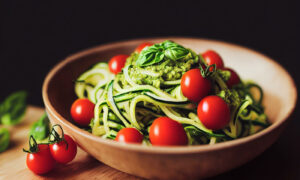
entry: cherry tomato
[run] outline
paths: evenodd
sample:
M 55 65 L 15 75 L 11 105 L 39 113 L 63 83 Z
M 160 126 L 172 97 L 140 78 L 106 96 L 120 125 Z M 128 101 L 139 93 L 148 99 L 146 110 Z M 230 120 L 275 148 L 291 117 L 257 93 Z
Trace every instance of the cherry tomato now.
M 224 67 L 224 64 L 222 59 L 219 54 L 212 50 L 209 50 L 205 52 L 202 55 L 202 56 L 206 62 L 208 66 L 209 65 L 216 64 L 216 68 L 221 69 L 225 68 Z
M 213 95 L 212 96 L 208 96 L 202 99 L 198 105 L 197 113 L 199 118 L 202 123 L 206 128 L 214 130 L 218 130 L 223 128 L 229 123 L 230 119 L 230 111 L 229 107 L 223 99 L 217 96 Z
M 231 75 L 229 79 L 226 83 L 229 88 L 231 88 L 235 85 L 240 83 L 240 79 L 238 75 L 233 69 L 229 68 L 224 68 L 224 70 L 226 70 L 230 71 Z
M 145 42 L 141 44 L 134 50 L 139 53 L 140 53 L 144 48 L 148 46 L 152 46 L 154 44 L 150 42 Z
M 184 96 L 188 98 L 190 100 L 194 102 L 198 102 L 204 97 L 208 95 L 211 89 L 211 81 L 205 78 L 201 75 L 200 69 L 192 69 L 188 71 L 182 76 L 181 83 L 181 90 Z
M 120 54 L 122 55 L 117 55 L 111 58 L 108 64 L 109 66 L 110 71 L 115 74 L 117 74 L 123 70 L 121 69 L 125 66 L 126 60 L 129 56 L 124 54 Z
M 124 128 L 120 130 L 117 135 L 116 140 L 116 141 L 124 143 L 142 143 L 143 139 L 143 135 L 136 129 L 134 128 Z
M 49 144 L 50 150 L 51 153 L 53 157 L 57 162 L 62 164 L 66 164 L 74 159 L 77 153 L 77 145 L 71 137 L 65 134 L 64 136 L 64 140 L 62 140 L 59 142 L 53 144 Z
M 91 120 L 94 116 L 94 109 L 95 105 L 90 101 L 88 99 L 82 98 L 84 99 L 78 99 L 75 101 L 74 102 L 71 107 L 71 115 L 74 121 L 78 124 L 84 126 L 88 126 Z
M 37 152 L 29 153 L 27 155 L 26 163 L 28 168 L 33 172 L 37 174 L 44 174 L 52 170 L 54 167 L 56 163 L 50 152 L 49 147 L 47 144 L 39 144 L 38 147 L 39 150 Z
M 171 119 L 168 117 L 160 117 L 156 119 L 155 119 L 150 128 L 149 137 L 152 144 L 153 145 L 163 146 L 182 145 L 187 145 L 188 141 L 186 133 L 182 125 L 176 121 Z

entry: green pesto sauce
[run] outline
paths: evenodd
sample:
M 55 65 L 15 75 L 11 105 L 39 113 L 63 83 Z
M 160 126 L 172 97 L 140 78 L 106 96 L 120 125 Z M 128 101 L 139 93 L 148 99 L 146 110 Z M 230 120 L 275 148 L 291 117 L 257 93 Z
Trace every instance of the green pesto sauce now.
M 129 65 L 133 65 L 132 66 L 129 70 L 129 75 L 132 80 L 136 83 L 142 85 L 151 85 L 157 88 L 161 88 L 162 85 L 164 81 L 172 81 L 181 79 L 181 78 L 185 72 L 186 72 L 199 63 L 199 59 L 197 54 L 191 50 L 189 48 L 189 54 L 183 58 L 175 61 L 169 59 L 165 59 L 159 63 L 157 64 L 150 65 L 145 67 L 140 67 L 135 64 L 136 61 L 138 57 L 138 53 L 132 53 L 130 57 L 127 60 L 125 66 Z M 127 83 L 125 80 L 124 75 L 120 73 L 119 75 L 118 73 L 119 78 L 123 85 L 126 85 Z

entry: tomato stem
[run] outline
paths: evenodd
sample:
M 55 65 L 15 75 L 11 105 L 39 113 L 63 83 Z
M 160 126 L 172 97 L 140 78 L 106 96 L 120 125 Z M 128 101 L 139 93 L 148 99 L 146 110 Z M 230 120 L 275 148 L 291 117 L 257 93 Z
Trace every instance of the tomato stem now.
M 208 65 L 207 64 L 202 56 L 203 55 L 199 55 L 200 61 L 200 66 L 199 66 L 201 74 L 203 78 L 207 78 L 213 75 L 214 73 L 215 71 L 216 73 L 216 64 Z M 203 66 L 204 64 L 204 68 Z
M 53 126 L 49 137 L 49 143 L 52 144 L 57 143 L 63 141 L 66 143 L 66 151 L 68 148 L 68 143 L 65 139 L 64 136 L 64 132 L 62 127 L 58 124 L 57 124 Z M 61 138 L 59 134 L 55 129 L 56 126 L 60 128 L 61 130 Z
M 30 153 L 35 153 L 39 151 L 38 145 L 34 137 L 31 135 L 29 141 L 29 150 L 27 150 L 23 148 L 23 152 Z

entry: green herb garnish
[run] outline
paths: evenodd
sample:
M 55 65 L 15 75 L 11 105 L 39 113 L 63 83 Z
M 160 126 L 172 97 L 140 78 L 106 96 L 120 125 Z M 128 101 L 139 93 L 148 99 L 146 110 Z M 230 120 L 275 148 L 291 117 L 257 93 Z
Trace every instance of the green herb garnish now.
M 36 122 L 31 127 L 29 135 L 34 137 L 37 141 L 40 141 L 45 139 L 49 136 L 50 132 L 50 124 L 48 117 L 46 113 L 44 113 L 42 117 Z
M 179 59 L 181 59 L 188 55 L 190 51 L 182 46 L 169 40 L 167 40 L 167 41 L 147 47 L 143 50 L 141 52 L 136 62 L 136 65 L 141 67 L 142 66 L 147 66 L 155 64 L 160 62 L 165 59 L 166 60 L 171 60 L 175 61 Z

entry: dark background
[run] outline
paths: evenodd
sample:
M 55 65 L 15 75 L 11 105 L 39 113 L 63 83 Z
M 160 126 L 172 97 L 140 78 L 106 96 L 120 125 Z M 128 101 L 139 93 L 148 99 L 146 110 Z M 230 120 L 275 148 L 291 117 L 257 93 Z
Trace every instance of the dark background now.
M 299 60 L 300 5 L 295 1 L 241 1 L 237 2 L 223 1 L 198 1 L 190 2 L 185 0 L 177 1 L 141 1 L 133 3 L 126 1 L 96 1 L 96 3 L 88 3 L 84 1 L 48 1 L 0 0 L 0 67 L 1 87 L 0 100 L 13 91 L 24 89 L 29 92 L 28 103 L 42 106 L 41 89 L 44 78 L 50 69 L 65 57 L 80 50 L 108 42 L 137 38 L 160 36 L 184 36 L 201 37 L 226 41 L 246 46 L 259 51 L 273 58 L 287 69 L 293 77 L 298 87 L 300 82 Z M 242 177 L 246 179 L 260 178 L 271 179 L 300 179 L 299 153 L 300 143 L 299 126 L 299 112 L 297 107 L 289 127 L 278 141 L 262 155 L 246 165 L 216 178 L 219 179 L 229 178 L 238 179 Z

